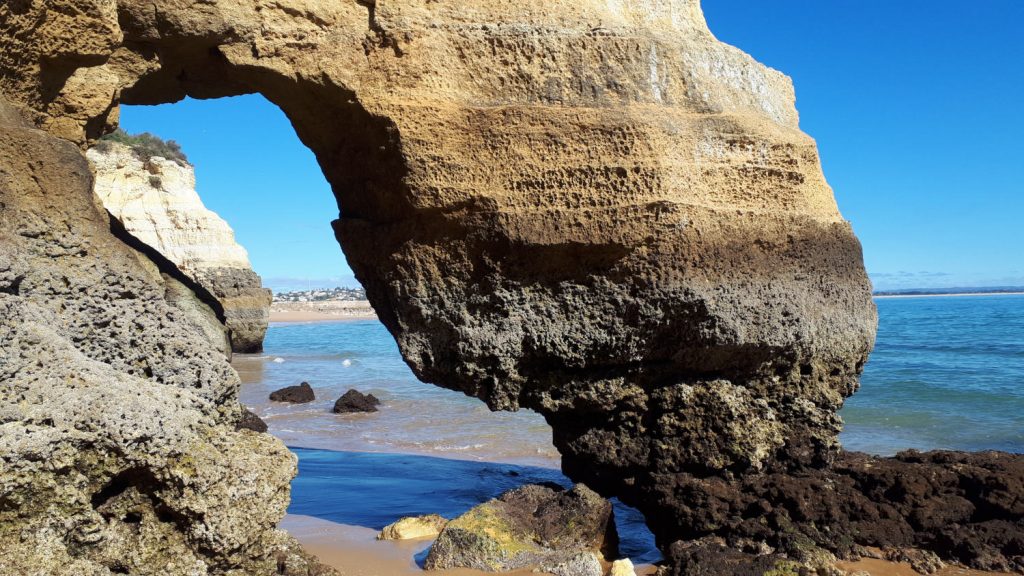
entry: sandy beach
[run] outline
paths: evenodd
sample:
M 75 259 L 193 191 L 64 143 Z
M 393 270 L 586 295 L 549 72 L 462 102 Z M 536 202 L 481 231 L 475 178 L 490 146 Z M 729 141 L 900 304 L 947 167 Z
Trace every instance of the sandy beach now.
M 288 514 L 280 526 L 296 538 L 307 551 L 315 555 L 324 563 L 339 570 L 345 576 L 422 576 L 427 573 L 416 564 L 416 560 L 429 547 L 431 540 L 427 539 L 394 542 L 376 540 L 377 531 L 367 528 L 334 523 L 309 516 Z M 857 562 L 839 562 L 836 566 L 850 574 L 865 573 L 871 576 L 921 576 L 908 564 L 876 559 L 864 559 Z M 945 567 L 933 576 L 1015 576 L 1009 573 L 986 572 L 955 567 Z M 467 569 L 435 571 L 428 574 L 439 576 L 482 576 L 488 573 Z M 657 572 L 654 565 L 641 565 L 636 567 L 636 576 L 648 576 Z M 510 576 L 544 575 L 544 573 L 523 570 L 504 573 Z
M 394 541 L 376 541 L 377 531 L 369 528 L 339 524 L 307 516 L 288 514 L 280 526 L 298 539 L 306 550 L 315 555 L 324 563 L 337 569 L 345 576 L 411 576 L 425 573 L 415 562 L 415 557 L 429 545 L 430 540 Z M 472 570 L 437 571 L 438 576 L 476 576 L 484 573 Z M 531 573 L 524 570 L 522 575 Z
M 428 574 L 439 576 L 482 576 L 489 573 L 468 569 L 460 569 L 425 572 L 416 564 L 416 560 L 430 545 L 431 539 L 400 541 L 376 541 L 377 531 L 368 528 L 332 523 L 314 517 L 290 514 L 281 522 L 281 527 L 298 539 L 306 550 L 315 555 L 324 563 L 337 569 L 345 576 L 421 576 Z M 542 576 L 546 573 L 526 569 L 502 573 L 511 576 Z M 637 566 L 637 576 L 646 576 L 655 573 L 655 566 Z
M 276 302 L 272 304 L 270 312 L 270 321 L 282 323 L 373 319 L 377 318 L 376 314 L 368 301 L 323 301 L 321 302 Z

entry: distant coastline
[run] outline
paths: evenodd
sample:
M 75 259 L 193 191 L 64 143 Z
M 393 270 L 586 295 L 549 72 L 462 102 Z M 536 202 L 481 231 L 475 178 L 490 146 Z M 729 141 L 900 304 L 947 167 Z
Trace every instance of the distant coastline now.
M 275 323 L 300 322 L 315 322 L 376 319 L 376 314 L 369 302 L 364 300 L 329 300 L 325 301 L 303 302 L 273 302 L 270 311 L 270 322 Z
M 938 297 L 959 297 L 1005 295 L 1024 295 L 1024 287 L 1015 286 L 1013 287 L 962 288 L 936 289 L 913 289 L 897 290 L 875 291 L 873 297 L 880 298 Z
M 377 319 L 376 313 L 367 300 L 365 290 L 361 288 L 335 287 L 337 288 L 322 288 L 285 292 L 275 292 L 270 311 L 270 322 L 275 323 L 300 322 L 323 322 L 370 319 Z
M 270 313 L 270 322 L 307 322 L 364 319 L 373 319 L 377 317 L 362 288 L 336 288 L 332 289 L 319 289 L 275 294 Z M 1008 295 L 1024 295 L 1024 287 L 1014 286 L 1012 287 L 956 288 L 881 290 L 872 292 L 872 297 L 880 299 L 899 298 L 970 297 Z

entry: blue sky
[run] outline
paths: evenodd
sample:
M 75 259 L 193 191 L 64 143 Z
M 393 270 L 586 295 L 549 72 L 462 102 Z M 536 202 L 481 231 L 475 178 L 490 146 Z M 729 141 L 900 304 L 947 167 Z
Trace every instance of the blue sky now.
M 836 192 L 840 208 L 864 244 L 866 264 L 877 288 L 1024 285 L 1024 33 L 1024 2 L 1017 0 L 704 0 L 704 9 L 712 31 L 720 38 L 795 78 L 802 129 L 818 140 L 827 178 Z M 300 144 L 282 113 L 257 95 L 237 98 L 122 109 L 122 126 L 130 132 L 148 131 L 179 141 L 196 166 L 199 192 L 205 203 L 229 221 L 268 286 L 278 289 L 355 283 L 331 232 L 330 221 L 337 216 L 337 206 L 312 154 Z

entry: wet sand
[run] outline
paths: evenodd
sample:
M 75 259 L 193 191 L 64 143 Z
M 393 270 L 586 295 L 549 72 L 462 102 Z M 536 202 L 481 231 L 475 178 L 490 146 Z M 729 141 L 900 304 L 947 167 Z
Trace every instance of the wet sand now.
M 415 563 L 415 557 L 429 545 L 430 540 L 399 541 L 376 541 L 377 531 L 369 528 L 339 524 L 307 516 L 289 514 L 279 526 L 298 539 L 305 549 L 316 556 L 324 563 L 337 569 L 345 576 L 403 576 L 422 575 L 424 571 Z M 470 570 L 437 571 L 438 576 L 475 576 L 483 573 Z
M 426 539 L 403 541 L 376 541 L 377 531 L 367 528 L 338 524 L 307 516 L 289 514 L 281 523 L 281 527 L 298 539 L 305 549 L 319 558 L 322 562 L 339 570 L 343 576 L 422 576 L 426 573 L 417 565 L 416 558 L 423 558 L 432 540 Z M 489 573 L 467 569 L 433 571 L 428 574 L 439 576 L 482 576 Z M 541 575 L 546 574 L 527 569 L 504 573 L 513 576 Z M 647 565 L 637 568 L 638 576 L 653 574 L 655 567 Z
M 268 333 L 265 355 L 235 355 L 232 363 L 242 380 L 241 401 L 267 423 L 272 433 L 288 445 L 341 451 L 421 454 L 478 461 L 492 461 L 559 468 L 558 454 L 552 442 L 551 429 L 540 415 L 524 410 L 517 413 L 491 413 L 483 402 L 460 393 L 419 382 L 402 359 L 394 340 L 376 319 L 275 324 Z M 331 412 L 335 401 L 351 388 L 374 395 L 383 402 L 377 413 L 340 415 Z M 308 381 L 315 393 L 315 402 L 296 405 L 270 402 L 268 396 L 274 390 Z
M 376 540 L 377 531 L 367 528 L 338 524 L 307 516 L 288 514 L 280 526 L 296 538 L 307 551 L 315 555 L 324 563 L 339 570 L 343 576 L 424 576 L 425 572 L 416 564 L 417 558 L 422 559 L 432 540 L 426 539 L 393 542 Z M 874 559 L 865 559 L 857 562 L 842 562 L 837 566 L 851 574 L 863 571 L 871 576 L 921 576 L 907 564 Z M 948 567 L 938 572 L 933 576 L 1015 576 L 1007 573 L 984 572 L 953 567 Z M 489 573 L 466 569 L 429 572 L 437 576 L 482 576 Z M 636 568 L 637 576 L 650 576 L 657 570 L 653 565 L 641 565 Z M 503 573 L 512 576 L 542 575 L 546 574 L 527 570 Z

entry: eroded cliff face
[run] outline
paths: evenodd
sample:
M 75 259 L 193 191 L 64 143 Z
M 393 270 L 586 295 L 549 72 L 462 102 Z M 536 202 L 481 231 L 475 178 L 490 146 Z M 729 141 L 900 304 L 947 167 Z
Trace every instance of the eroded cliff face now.
M 92 148 L 86 153 L 95 176 L 94 190 L 106 209 L 123 224 L 127 232 L 163 255 L 216 299 L 215 305 L 230 333 L 232 351 L 245 353 L 261 351 L 269 320 L 269 312 L 272 296 L 269 290 L 262 288 L 261 279 L 252 269 L 246 250 L 235 241 L 234 232 L 224 220 L 204 206 L 196 191 L 194 169 L 189 165 L 159 157 L 144 159 L 137 156 L 129 146 L 115 142 L 101 142 L 100 146 Z
M 147 2 L 122 0 L 23 0 L 0 7 L 0 88 L 34 123 L 52 135 L 84 145 L 116 124 L 118 103 L 141 104 L 259 92 L 285 110 L 302 141 L 314 151 L 342 209 L 334 228 L 352 267 L 413 370 L 424 380 L 482 398 L 494 409 L 532 408 L 546 415 L 570 476 L 640 508 L 681 573 L 735 573 L 736 562 L 770 571 L 785 557 L 820 565 L 832 552 L 853 556 L 866 541 L 853 523 L 893 514 L 881 496 L 838 511 L 805 509 L 804 500 L 836 484 L 840 405 L 854 391 L 873 342 L 876 319 L 858 242 L 840 214 L 823 175 L 814 142 L 799 130 L 791 81 L 710 35 L 696 0 L 465 2 L 446 0 L 375 1 L 249 0 Z M 1020 513 L 1010 506 L 997 513 L 1009 523 L 1009 539 L 991 539 L 970 554 L 1008 559 Z M 957 519 L 903 529 L 901 545 L 937 546 L 935 535 Z M 852 494 L 863 489 L 852 471 L 844 482 Z
M 268 435 L 234 430 L 239 415 L 238 378 L 222 354 L 201 338 L 189 310 L 182 310 L 157 265 L 111 236 L 109 216 L 94 200 L 89 165 L 76 147 L 27 125 L 0 99 L 0 573 L 25 575 L 186 574 L 279 574 L 278 565 L 288 565 L 295 575 L 317 574 L 321 567 L 303 555 L 291 538 L 274 528 L 285 512 L 296 461 L 281 442 Z

